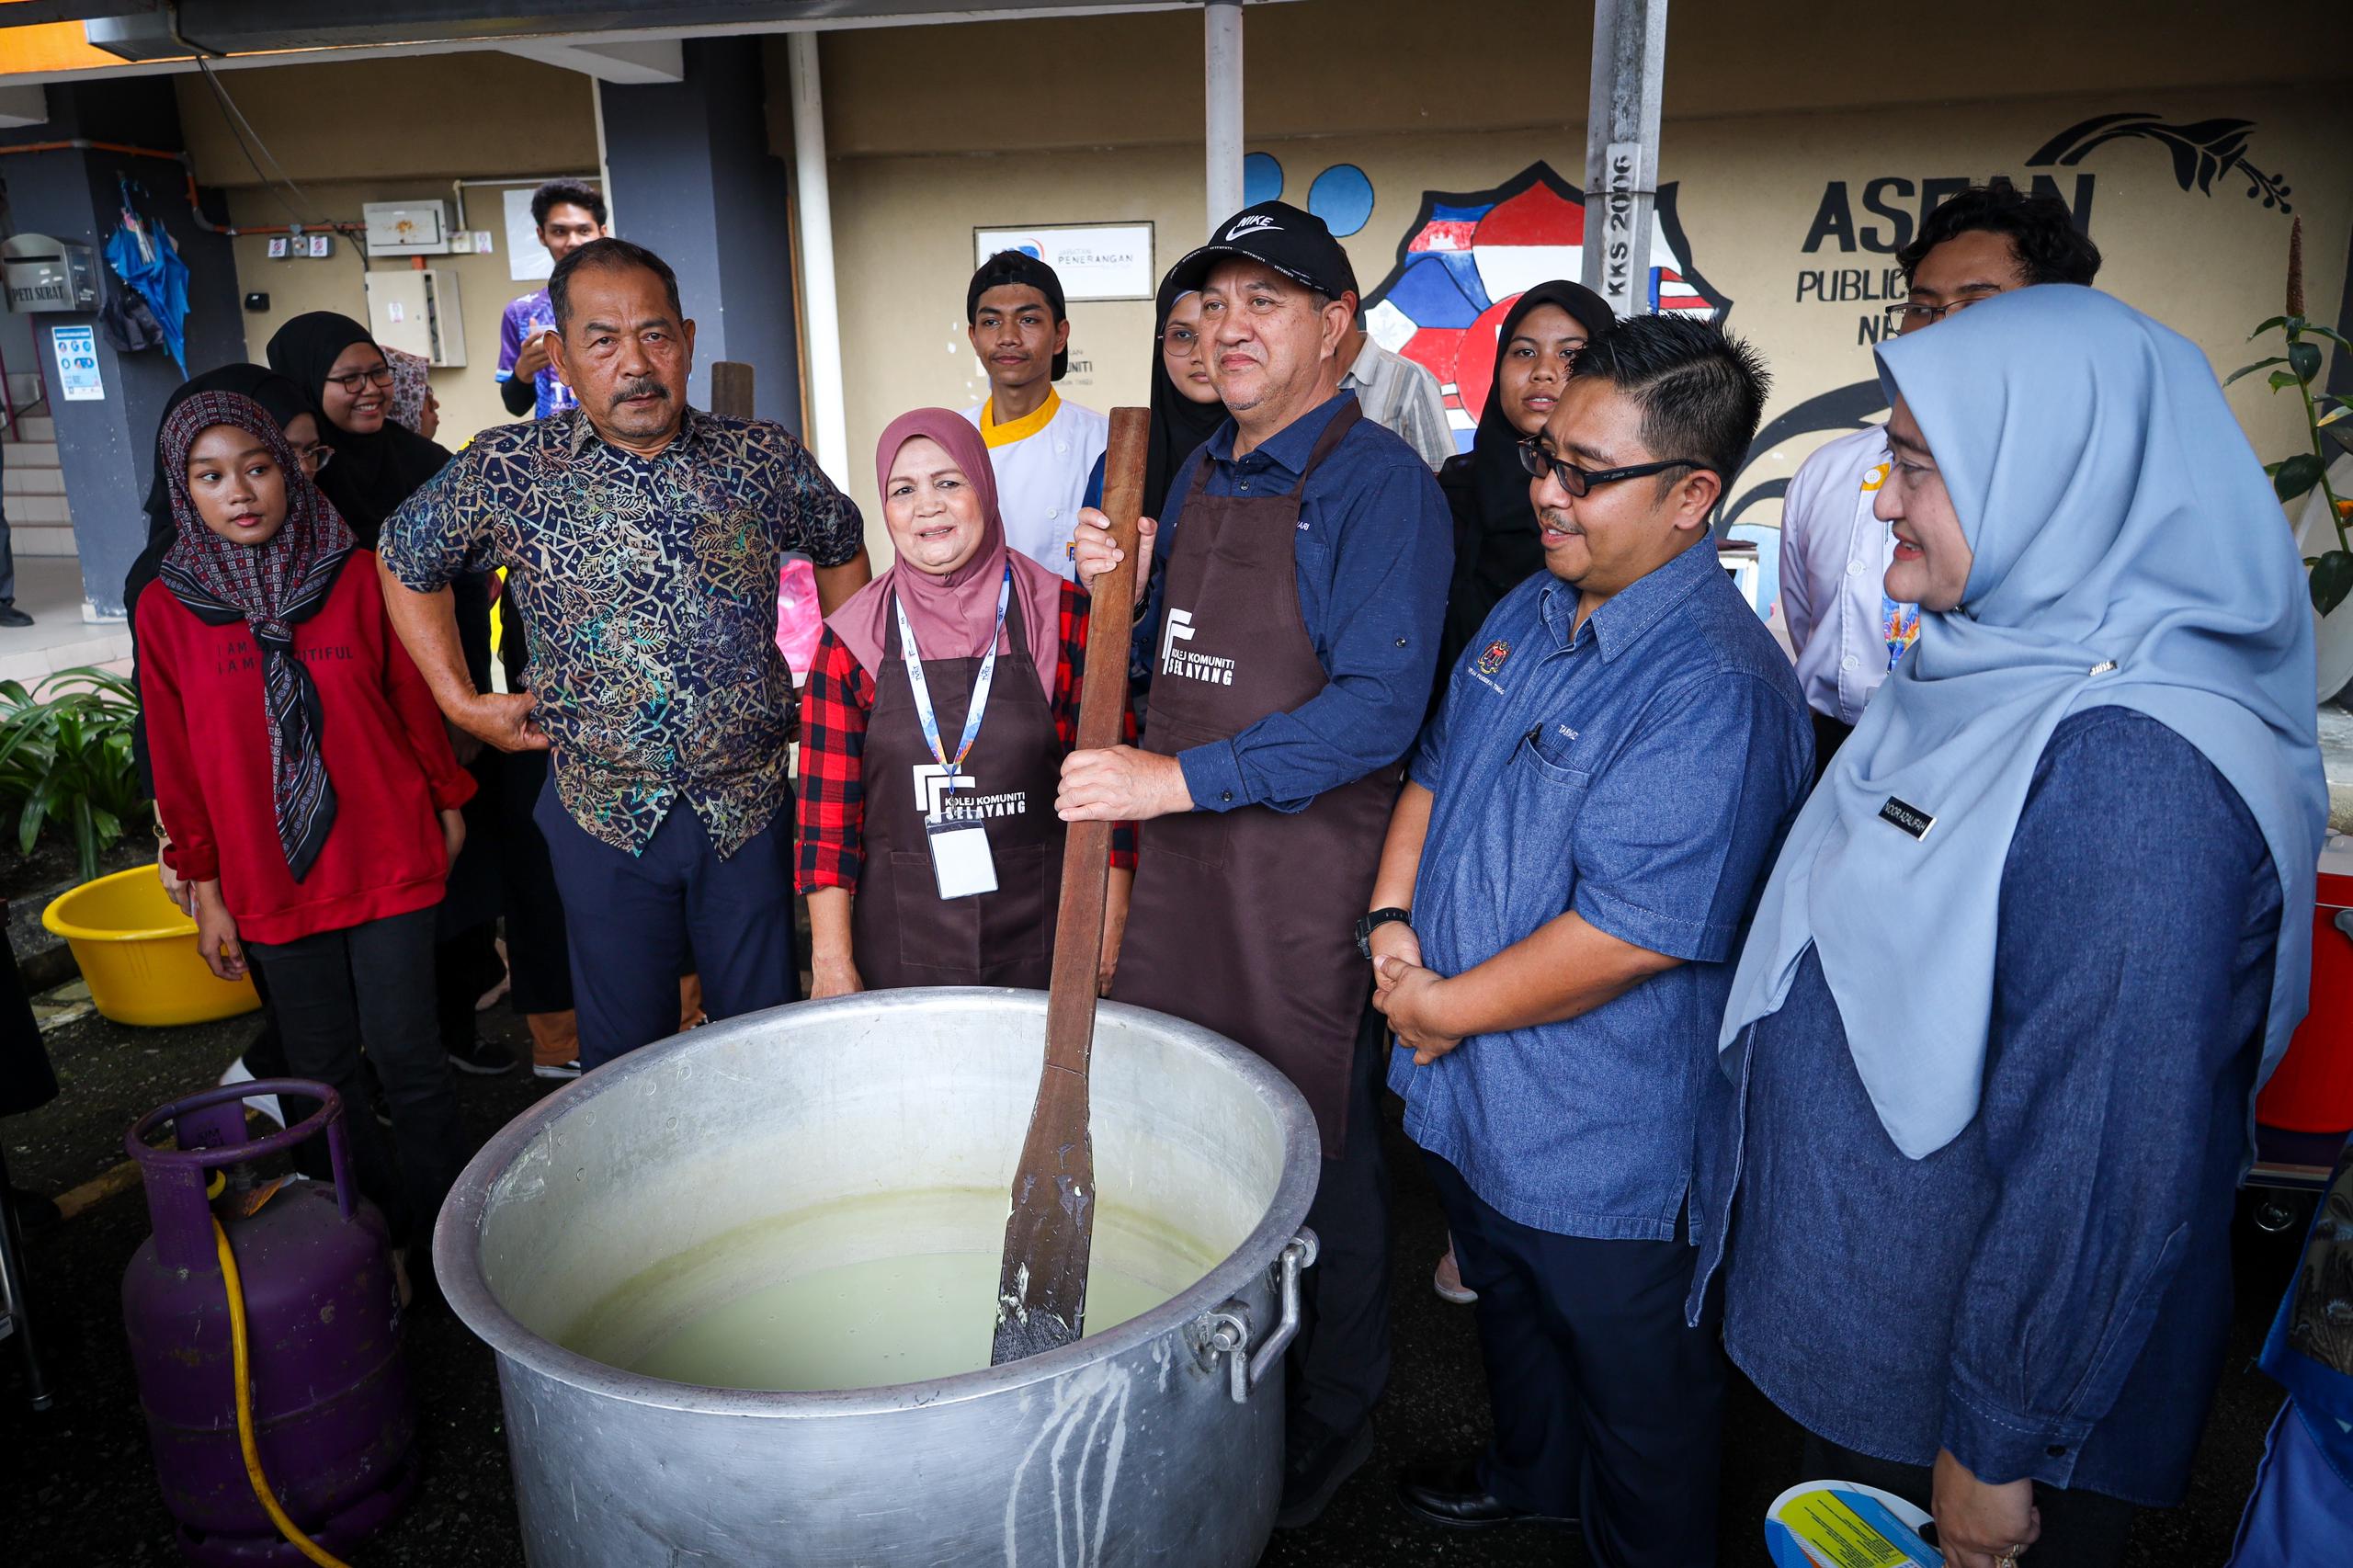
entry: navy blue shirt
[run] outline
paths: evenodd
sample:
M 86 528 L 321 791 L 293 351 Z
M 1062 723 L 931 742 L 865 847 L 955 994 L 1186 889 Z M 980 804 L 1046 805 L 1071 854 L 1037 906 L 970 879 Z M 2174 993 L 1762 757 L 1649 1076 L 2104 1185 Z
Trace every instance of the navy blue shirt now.
M 1610 1239 L 1669 1239 L 1688 1186 L 1693 1131 L 1728 994 L 1731 956 L 1768 864 L 1812 777 L 1812 724 L 1790 664 L 1702 540 L 1606 601 L 1574 632 L 1579 591 L 1541 570 L 1498 603 L 1460 660 L 1411 769 L 1435 800 L 1416 879 L 1412 921 L 1427 966 L 1448 977 L 1475 967 L 1572 909 L 1602 932 L 1683 962 L 1577 1018 L 1472 1039 L 1425 1068 L 1397 1050 L 1388 1081 L 1407 1100 L 1406 1132 L 1455 1166 L 1483 1200 L 1518 1222 L 1557 1233 Z
M 1304 627 L 1330 684 L 1295 710 L 1269 714 L 1232 737 L 1177 753 L 1191 798 L 1199 809 L 1222 812 L 1254 803 L 1290 812 L 1302 810 L 1314 797 L 1392 764 L 1411 746 L 1427 705 L 1451 563 L 1452 525 L 1449 508 L 1429 469 L 1403 439 L 1367 418 L 1358 420 L 1306 483 L 1294 539 L 1298 593 Z M 1182 522 L 1183 503 L 1201 462 L 1212 465 L 1204 488 L 1210 495 L 1258 498 L 1286 495 L 1296 490 L 1317 439 L 1353 392 L 1340 392 L 1238 460 L 1233 454 L 1237 427 L 1231 418 L 1177 469 L 1158 531 L 1150 595 L 1136 633 L 1135 662 L 1148 670 L 1158 633 L 1166 560 Z
M 2225 1348 L 2231 1309 L 2230 1227 L 2279 926 L 2281 892 L 2260 831 L 2232 787 L 2187 741 L 2146 715 L 2103 706 L 2063 721 L 2040 758 L 2001 875 L 1993 1020 L 1978 1116 L 1947 1146 L 1913 1162 L 1890 1142 L 1852 1063 L 1845 1021 L 1809 949 L 1780 1010 L 1751 1026 L 1713 1080 L 1692 1208 L 1705 1245 L 1695 1301 L 1731 1234 L 1723 1337 L 1733 1358 L 1771 1400 L 1806 1428 L 1844 1447 L 1922 1466 L 1944 1448 L 1990 1484 L 2025 1478 L 2157 1506 L 2179 1502 Z M 1888 920 L 1935 919 L 1896 903 Z

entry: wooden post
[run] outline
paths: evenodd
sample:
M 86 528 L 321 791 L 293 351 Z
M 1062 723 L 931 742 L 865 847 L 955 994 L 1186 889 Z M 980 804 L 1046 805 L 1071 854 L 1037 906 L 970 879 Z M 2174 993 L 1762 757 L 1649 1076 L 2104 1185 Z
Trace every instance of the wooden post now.
M 749 420 L 755 417 L 754 381 L 755 368 L 749 363 L 720 360 L 711 364 L 711 413 L 723 417 Z

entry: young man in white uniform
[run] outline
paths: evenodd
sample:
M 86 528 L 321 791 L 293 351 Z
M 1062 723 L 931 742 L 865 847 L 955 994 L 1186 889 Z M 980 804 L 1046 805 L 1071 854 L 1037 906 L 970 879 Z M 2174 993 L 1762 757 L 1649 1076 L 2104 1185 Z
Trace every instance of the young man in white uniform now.
M 1873 425 L 1830 441 L 1808 457 L 1792 478 L 1784 499 L 1780 548 L 1780 597 L 1799 678 L 1813 717 L 1817 779 L 1863 712 L 1866 702 L 1917 635 L 1917 607 L 1887 598 L 1882 581 L 1893 556 L 1893 537 L 1872 510 L 1890 463 L 1883 427 Z M 1907 301 L 1890 310 L 1890 329 L 1900 334 L 1925 327 L 1966 306 L 2002 292 L 2042 283 L 2090 284 L 2100 265 L 2100 254 L 2061 201 L 2001 185 L 1966 189 L 1938 207 L 1896 257 L 1907 278 Z
M 1108 446 L 1108 418 L 1102 414 L 1062 400 L 1052 385 L 1066 372 L 1069 327 L 1060 278 L 1046 263 L 1022 252 L 995 254 L 975 272 L 968 288 L 969 338 L 991 381 L 991 395 L 963 415 L 978 427 L 990 451 L 1007 543 L 1064 576 L 1072 576 L 1071 540 L 1092 472 Z

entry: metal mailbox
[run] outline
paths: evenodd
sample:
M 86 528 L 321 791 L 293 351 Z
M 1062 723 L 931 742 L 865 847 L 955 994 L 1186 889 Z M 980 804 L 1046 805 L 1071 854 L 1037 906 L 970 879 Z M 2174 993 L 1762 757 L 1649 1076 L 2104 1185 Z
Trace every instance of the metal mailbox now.
M 99 301 L 97 252 L 91 244 L 35 234 L 18 234 L 0 243 L 0 274 L 5 274 L 8 310 L 17 312 L 97 311 Z

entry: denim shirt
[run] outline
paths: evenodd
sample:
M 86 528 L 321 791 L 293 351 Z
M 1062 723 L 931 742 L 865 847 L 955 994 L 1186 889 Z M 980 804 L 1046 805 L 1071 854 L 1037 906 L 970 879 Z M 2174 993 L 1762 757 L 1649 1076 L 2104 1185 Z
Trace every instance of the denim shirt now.
M 2157 1506 L 2179 1502 L 2222 1358 L 2231 1317 L 2230 1224 L 2280 917 L 2280 887 L 2259 829 L 2228 782 L 2187 742 L 2152 718 L 2109 706 L 2075 713 L 2058 727 L 2039 763 L 2002 873 L 1993 1027 L 1978 1116 L 1948 1145 L 1915 1163 L 1890 1142 L 1854 1069 L 1839 1009 L 1809 950 L 1781 1009 L 1750 1027 L 1712 1077 L 1692 1206 L 1704 1247 L 1691 1298 L 1696 1306 L 1728 1244 L 1724 1340 L 1734 1361 L 1792 1419 L 1832 1442 L 1890 1460 L 1926 1466 L 1944 1448 L 1988 1483 L 2030 1479 Z M 1933 919 L 1933 912 L 1893 907 L 1889 919 Z
M 1392 764 L 1411 748 L 1427 709 L 1451 562 L 1452 515 L 1432 472 L 1400 437 L 1369 419 L 1360 419 L 1305 483 L 1293 540 L 1298 594 L 1304 628 L 1330 684 L 1296 709 L 1268 714 L 1227 739 L 1186 749 L 1177 757 L 1196 808 L 1218 812 L 1258 803 L 1281 812 L 1302 811 L 1315 797 Z M 1203 489 L 1211 496 L 1267 498 L 1297 492 L 1317 439 L 1353 394 L 1343 391 L 1238 459 L 1233 453 L 1238 428 L 1230 418 L 1178 468 L 1160 522 L 1147 603 L 1136 627 L 1131 669 L 1149 672 L 1159 638 L 1166 560 L 1183 519 L 1183 504 L 1201 463 L 1211 465 Z
M 1688 1185 L 1694 1119 L 1725 1003 L 1737 933 L 1812 774 L 1811 724 L 1790 665 L 1702 541 L 1614 596 L 1574 632 L 1578 591 L 1541 571 L 1503 598 L 1461 657 L 1411 768 L 1435 799 L 1417 874 L 1412 922 L 1427 966 L 1449 977 L 1486 960 L 1569 910 L 1620 940 L 1685 961 L 1576 1018 L 1468 1040 L 1425 1068 L 1397 1050 L 1388 1082 L 1407 1102 L 1407 1134 L 1456 1166 L 1481 1199 L 1516 1221 L 1558 1233 L 1608 1239 L 1670 1239 Z

